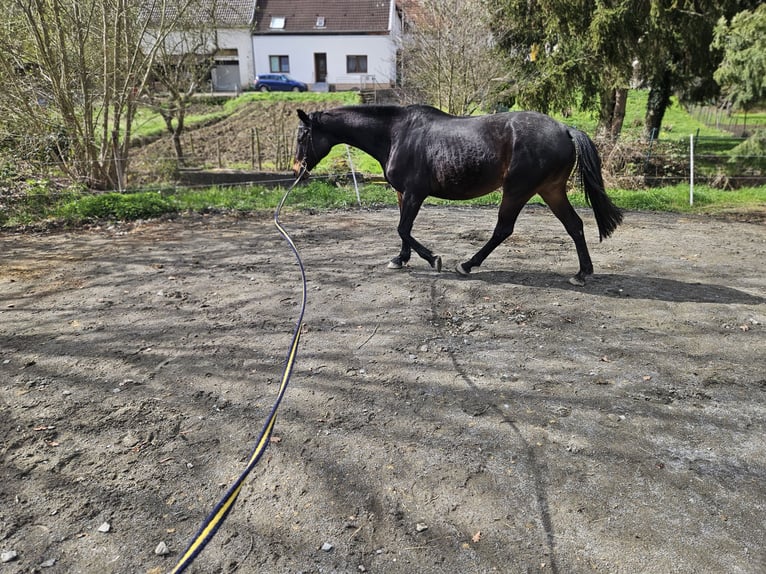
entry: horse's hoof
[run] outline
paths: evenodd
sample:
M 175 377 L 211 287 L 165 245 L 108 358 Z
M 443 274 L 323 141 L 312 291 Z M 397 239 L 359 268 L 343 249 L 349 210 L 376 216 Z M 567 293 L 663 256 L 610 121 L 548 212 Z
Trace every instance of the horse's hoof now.
M 441 272 L 442 266 L 442 260 L 440 256 L 436 256 L 432 264 L 432 268 L 437 272 Z
M 456 265 L 456 272 L 462 276 L 468 276 L 470 272 L 470 270 L 466 269 L 462 263 L 460 263 Z
M 567 281 L 572 285 L 580 287 L 585 286 L 586 283 L 584 279 L 579 274 L 574 276 L 573 276 Z
M 402 269 L 402 263 L 393 260 L 388 263 L 387 267 L 388 269 L 397 270 Z

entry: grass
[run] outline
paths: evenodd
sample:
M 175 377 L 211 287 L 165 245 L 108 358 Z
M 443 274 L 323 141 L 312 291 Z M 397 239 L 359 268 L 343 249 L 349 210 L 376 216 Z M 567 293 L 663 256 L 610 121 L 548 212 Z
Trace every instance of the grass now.
M 110 193 L 95 195 L 85 195 L 72 200 L 66 201 L 52 209 L 51 216 L 68 224 L 80 224 L 85 222 L 102 220 L 119 221 L 126 221 L 158 217 L 176 211 L 176 202 L 156 192 L 141 192 L 132 194 Z
M 176 213 L 205 212 L 213 210 L 243 213 L 273 211 L 284 194 L 284 188 L 246 187 L 213 187 L 202 189 L 183 189 L 168 191 L 144 191 L 133 193 L 94 193 L 83 190 L 70 190 L 55 197 L 46 197 L 44 202 L 34 194 L 30 196 L 30 203 L 0 216 L 0 227 L 12 228 L 45 221 L 68 227 L 97 222 L 115 222 L 154 218 Z M 766 186 L 742 188 L 732 191 L 725 191 L 705 186 L 695 187 L 693 206 L 689 204 L 689 188 L 686 183 L 672 186 L 642 190 L 609 190 L 610 197 L 621 208 L 630 211 L 660 211 L 691 214 L 708 215 L 731 213 L 764 213 L 766 209 Z M 316 210 L 347 208 L 357 206 L 356 192 L 351 184 L 338 185 L 318 176 L 293 189 L 286 203 L 286 210 Z M 360 186 L 362 207 L 396 206 L 396 194 L 388 185 L 380 183 L 368 183 Z M 484 197 L 462 202 L 453 202 L 430 198 L 425 202 L 429 205 L 456 205 L 497 206 L 500 200 L 500 192 L 495 192 Z M 568 196 L 575 207 L 587 207 L 583 194 L 575 190 Z M 530 203 L 543 203 L 536 195 Z
M 30 221 L 29 211 L 22 210 L 0 222 L 1 226 L 16 227 L 35 221 L 53 221 L 63 226 L 77 226 L 85 223 L 127 221 L 154 218 L 170 214 L 216 210 L 244 213 L 273 211 L 284 194 L 283 188 L 247 187 L 214 187 L 202 189 L 183 189 L 163 192 L 111 193 L 94 194 L 83 191 L 67 193 L 44 210 L 37 204 L 34 216 Z M 695 214 L 711 214 L 731 212 L 763 212 L 766 208 L 766 186 L 724 191 L 704 186 L 695 188 L 694 204 L 689 206 L 689 189 L 686 184 L 646 190 L 610 190 L 610 196 L 619 207 L 631 211 L 645 210 Z M 293 189 L 286 204 L 287 210 L 349 208 L 357 205 L 356 193 L 352 185 L 336 185 L 318 177 Z M 378 183 L 368 183 L 359 188 L 363 207 L 396 206 L 396 195 L 389 186 Z M 495 192 L 484 197 L 462 202 L 453 202 L 429 198 L 426 203 L 430 205 L 455 205 L 497 206 L 501 193 Z M 572 192 L 569 197 L 574 206 L 587 207 L 582 192 Z M 531 203 L 542 203 L 541 199 L 535 195 Z
M 734 211 L 748 212 L 766 210 L 766 186 L 759 187 L 741 188 L 734 191 L 725 191 L 707 186 L 695 187 L 693 205 L 689 201 L 689 184 L 678 185 L 640 190 L 609 190 L 609 195 L 613 202 L 621 208 L 630 211 L 659 211 L 694 214 L 713 214 Z M 439 205 L 457 204 L 498 205 L 500 200 L 500 192 L 494 192 L 493 194 L 467 202 L 451 202 L 429 199 L 428 203 Z M 570 201 L 575 207 L 586 208 L 588 205 L 581 190 L 569 194 Z M 535 196 L 530 203 L 543 204 L 542 198 Z

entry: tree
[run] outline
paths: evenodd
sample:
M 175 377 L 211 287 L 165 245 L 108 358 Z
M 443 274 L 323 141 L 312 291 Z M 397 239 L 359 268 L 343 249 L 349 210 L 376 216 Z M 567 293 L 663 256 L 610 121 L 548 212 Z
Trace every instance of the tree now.
M 713 31 L 720 17 L 728 18 L 738 11 L 754 6 L 759 3 L 746 0 L 653 0 L 649 5 L 644 31 L 637 45 L 637 58 L 640 64 L 639 74 L 650 90 L 647 106 L 644 129 L 647 137 L 658 133 L 666 110 L 674 94 L 683 102 L 690 103 L 708 100 L 718 95 L 718 87 L 712 77 L 721 59 L 721 50 L 711 49 L 713 42 Z
M 714 30 L 714 47 L 723 51 L 723 58 L 713 77 L 721 87 L 723 95 L 730 104 L 747 112 L 755 106 L 764 102 L 766 98 L 766 5 L 761 5 L 753 11 L 743 11 L 735 15 L 729 22 L 723 17 L 719 20 Z
M 640 9 L 633 0 L 559 2 L 555 0 L 489 0 L 493 9 L 492 28 L 500 47 L 509 55 L 510 65 L 506 86 L 505 99 L 509 104 L 514 101 L 525 107 L 547 112 L 554 110 L 564 111 L 574 106 L 597 111 L 599 115 L 599 133 L 615 139 L 621 128 L 627 89 L 633 73 L 634 44 L 639 32 Z
M 140 95 L 148 79 L 158 49 L 146 40 L 150 34 L 156 38 L 165 38 L 189 3 L 183 0 L 157 25 L 150 29 L 146 11 L 158 4 L 167 5 L 164 0 L 152 0 L 146 5 L 126 0 L 0 0 L 9 17 L 0 37 L 0 46 L 5 56 L 0 61 L 0 76 L 5 82 L 0 98 L 0 111 L 12 111 L 14 126 L 5 121 L 6 129 L 23 130 L 42 139 L 50 138 L 51 157 L 69 177 L 96 188 L 125 188 L 132 124 Z
M 600 130 L 614 137 L 619 130 L 621 105 L 631 80 L 636 76 L 650 88 L 645 120 L 646 135 L 658 132 L 672 95 L 677 93 L 682 101 L 698 101 L 715 95 L 717 88 L 712 76 L 721 54 L 710 51 L 713 28 L 721 15 L 727 16 L 758 3 L 744 0 L 578 0 L 571 2 L 552 0 L 488 0 L 494 9 L 493 29 L 500 46 L 513 58 L 508 93 L 524 105 L 544 111 L 578 105 L 585 109 L 599 110 Z
M 406 98 L 412 101 L 424 101 L 453 114 L 468 114 L 488 104 L 493 87 L 503 74 L 504 66 L 496 50 L 487 25 L 487 13 L 482 0 L 423 0 L 405 9 L 405 17 L 409 23 L 403 36 L 400 58 L 401 86 Z
M 184 130 L 186 113 L 202 83 L 209 78 L 215 62 L 214 57 L 219 48 L 218 41 L 218 24 L 237 10 L 237 5 L 213 0 L 192 0 L 184 16 L 178 18 L 173 31 L 157 41 L 157 54 L 152 72 L 155 88 L 146 91 L 145 96 L 149 103 L 149 107 L 160 114 L 171 137 L 177 162 L 181 165 L 185 162 L 181 141 L 181 136 Z M 152 21 L 159 22 L 163 15 L 159 10 L 164 7 L 159 6 L 157 12 L 152 15 Z M 239 14 L 239 19 L 246 20 L 248 16 Z

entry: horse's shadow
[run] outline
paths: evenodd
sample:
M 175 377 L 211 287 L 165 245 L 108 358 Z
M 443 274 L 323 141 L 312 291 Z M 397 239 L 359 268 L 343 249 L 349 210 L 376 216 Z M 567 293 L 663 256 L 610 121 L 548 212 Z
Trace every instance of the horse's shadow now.
M 553 288 L 569 291 L 583 292 L 617 298 L 643 299 L 674 302 L 716 303 L 729 304 L 759 304 L 766 303 L 766 298 L 730 287 L 707 283 L 691 283 L 660 277 L 626 275 L 618 274 L 598 274 L 588 277 L 586 287 L 573 286 L 568 281 L 568 277 L 552 272 L 514 271 L 481 271 L 472 273 L 466 277 L 456 274 L 443 274 L 443 277 L 458 281 L 480 281 L 492 284 L 510 284 L 530 287 Z

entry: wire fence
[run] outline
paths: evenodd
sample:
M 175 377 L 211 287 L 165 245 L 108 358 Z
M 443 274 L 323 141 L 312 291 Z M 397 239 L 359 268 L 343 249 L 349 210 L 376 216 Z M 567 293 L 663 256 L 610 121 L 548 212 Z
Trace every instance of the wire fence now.
M 766 156 L 763 152 L 754 153 L 746 148 L 746 138 L 730 137 L 703 137 L 692 134 L 688 138 L 678 139 L 622 141 L 615 143 L 600 142 L 605 178 L 608 187 L 627 189 L 653 188 L 687 182 L 693 178 L 696 182 L 723 189 L 732 189 L 745 186 L 757 186 L 766 184 Z
M 763 124 L 762 116 L 754 118 L 748 117 L 748 113 L 734 113 L 731 107 L 723 106 L 695 105 L 689 109 L 691 116 L 695 119 L 708 126 L 731 133 L 733 136 L 741 138 L 750 135 L 760 129 L 766 129 L 766 125 Z
M 268 144 L 259 142 L 256 130 L 251 130 L 248 137 L 223 135 L 202 145 L 189 134 L 183 146 L 189 151 L 181 165 L 171 151 L 170 142 L 156 144 L 150 153 L 142 149 L 133 154 L 127 170 L 129 175 L 127 191 L 157 191 L 172 193 L 180 189 L 200 189 L 212 187 L 287 187 L 294 178 L 287 168 L 293 153 L 290 131 L 284 128 L 276 132 L 277 137 L 263 138 Z M 702 137 L 692 138 L 639 141 L 597 142 L 602 159 L 604 179 L 608 189 L 647 189 L 693 181 L 698 185 L 708 185 L 723 189 L 766 185 L 766 154 L 748 152 L 744 137 Z M 87 195 L 106 192 L 87 189 L 62 173 L 60 163 L 49 158 L 45 161 L 39 157 L 25 163 L 8 164 L 0 159 L 0 220 L 6 219 L 16 211 L 43 212 L 48 205 Z M 328 181 L 352 184 L 352 162 L 358 164 L 348 153 L 336 155 L 326 167 L 329 174 L 321 177 Z M 690 153 L 693 144 L 694 158 Z

